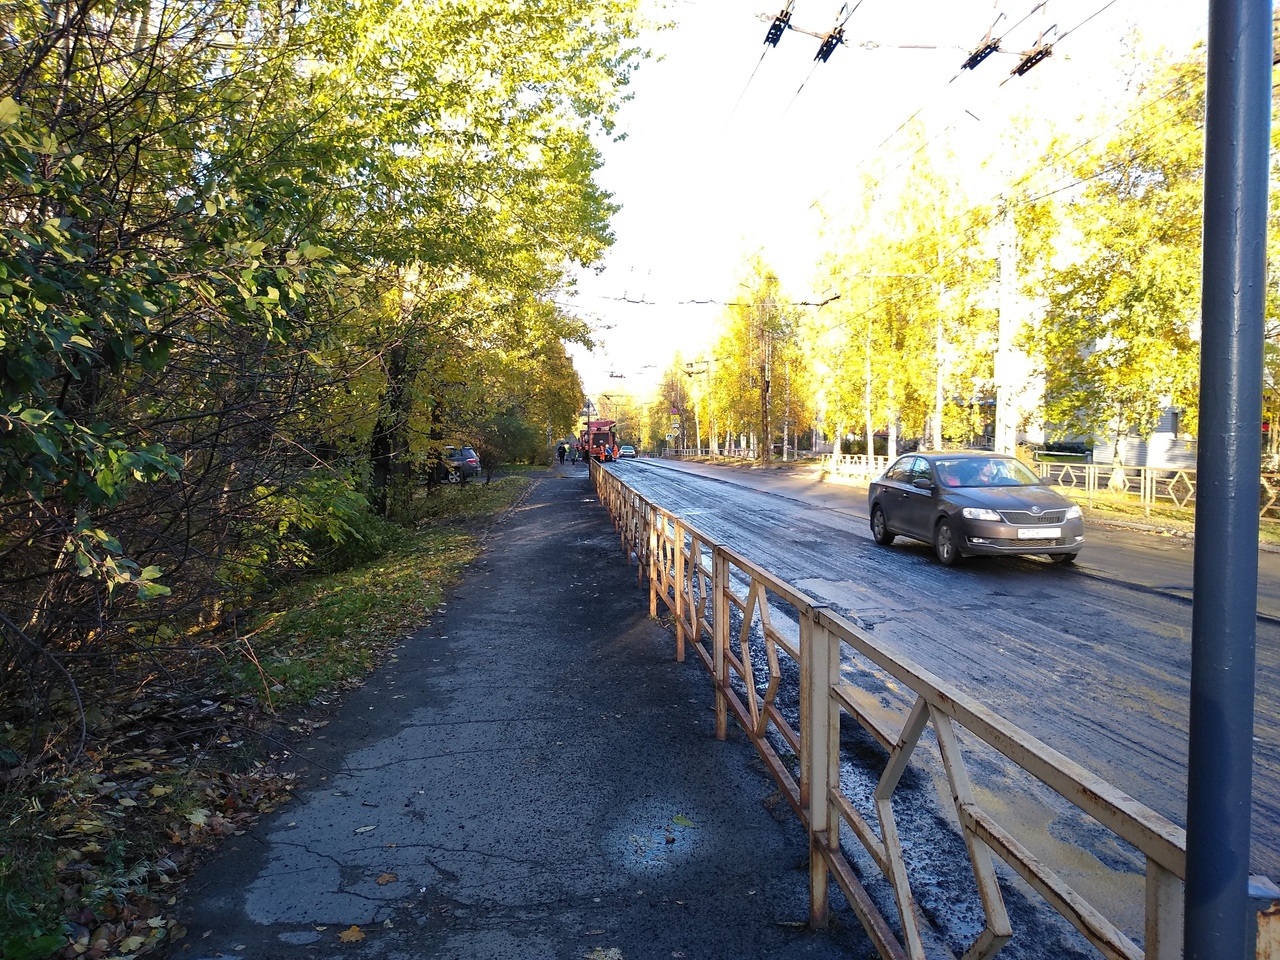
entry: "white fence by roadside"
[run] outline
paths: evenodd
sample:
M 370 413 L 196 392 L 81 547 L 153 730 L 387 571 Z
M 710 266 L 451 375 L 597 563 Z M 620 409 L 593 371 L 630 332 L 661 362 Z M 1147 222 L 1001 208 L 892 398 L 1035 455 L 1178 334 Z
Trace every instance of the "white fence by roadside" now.
M 916 895 L 904 855 L 904 841 L 890 801 L 927 728 L 932 727 L 985 921 L 982 932 L 962 951 L 966 960 L 990 958 L 1015 935 L 998 882 L 993 856 L 1000 858 L 1107 958 L 1170 960 L 1181 957 L 1185 831 L 915 663 L 892 653 L 856 625 L 636 492 L 602 464 L 591 463 L 592 481 L 618 529 L 624 551 L 637 562 L 637 584 L 649 581 L 651 614 L 662 604 L 674 617 L 677 660 L 691 648 L 713 680 L 717 736 L 725 737 L 730 714 L 744 730 L 808 832 L 810 845 L 810 924 L 818 928 L 827 924 L 829 883 L 834 877 L 883 958 L 925 960 Z M 1092 902 L 1034 854 L 980 797 L 1019 788 L 1006 783 L 974 783 L 965 733 L 989 746 L 1140 852 L 1145 859 L 1144 946 L 1139 946 L 1106 914 L 1110 903 Z M 841 786 L 842 757 L 840 726 L 843 715 L 851 718 L 879 743 L 887 758 L 869 809 L 861 809 Z M 905 721 L 886 721 L 883 711 L 867 705 L 847 675 L 848 668 L 884 671 L 915 698 Z M 892 888 L 896 917 L 886 917 L 863 885 L 841 840 L 842 829 L 858 841 Z M 798 722 L 792 723 L 780 700 L 785 675 L 798 674 Z M 774 625 L 785 610 L 799 621 L 798 641 Z M 752 647 L 763 645 L 763 657 L 752 658 Z
M 1197 470 L 1184 469 L 1095 464 L 1078 461 L 1037 461 L 1035 467 L 1040 476 L 1049 483 L 1083 494 L 1089 504 L 1099 492 L 1134 496 L 1145 509 L 1162 502 L 1180 507 L 1194 506 L 1197 489 Z M 869 481 L 883 473 L 889 464 L 889 458 L 831 454 L 821 458 L 822 468 L 832 475 L 860 481 Z M 1280 473 L 1262 473 L 1259 494 L 1259 516 L 1276 516 L 1280 511 Z

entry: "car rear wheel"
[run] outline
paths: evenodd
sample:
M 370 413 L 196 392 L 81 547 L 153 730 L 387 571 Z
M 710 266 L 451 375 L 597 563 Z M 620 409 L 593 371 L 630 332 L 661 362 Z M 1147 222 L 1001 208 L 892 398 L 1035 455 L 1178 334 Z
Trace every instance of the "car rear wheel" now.
M 1075 563 L 1077 558 L 1077 553 L 1067 553 L 1065 554 L 1056 554 L 1051 556 L 1052 561 L 1057 564 L 1066 565 L 1070 565 Z
M 895 535 L 888 528 L 887 521 L 882 508 L 878 505 L 873 508 L 870 522 L 874 540 L 881 545 L 891 545 L 895 539 Z
M 944 566 L 955 566 L 962 558 L 957 543 L 957 537 L 951 522 L 945 518 L 941 518 L 935 529 L 934 543 L 935 553 L 938 559 Z

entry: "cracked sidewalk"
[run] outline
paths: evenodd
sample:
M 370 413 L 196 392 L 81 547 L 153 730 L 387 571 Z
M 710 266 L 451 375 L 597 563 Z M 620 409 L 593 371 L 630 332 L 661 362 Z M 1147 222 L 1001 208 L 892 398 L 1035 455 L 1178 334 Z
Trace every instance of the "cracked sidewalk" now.
M 694 662 L 674 663 L 674 638 L 647 616 L 648 602 L 583 471 L 563 467 L 536 482 L 525 504 L 496 529 L 483 554 L 443 607 L 345 702 L 319 736 L 298 743 L 294 762 L 303 782 L 298 797 L 228 843 L 191 881 L 189 900 L 180 913 L 189 933 L 169 954 L 187 960 L 237 956 L 255 960 L 483 958 L 874 958 L 854 916 L 835 895 L 831 931 L 807 931 L 807 840 L 789 810 L 778 814 L 775 788 L 741 734 L 716 742 L 709 681 Z M 338 940 L 354 927 L 363 937 Z

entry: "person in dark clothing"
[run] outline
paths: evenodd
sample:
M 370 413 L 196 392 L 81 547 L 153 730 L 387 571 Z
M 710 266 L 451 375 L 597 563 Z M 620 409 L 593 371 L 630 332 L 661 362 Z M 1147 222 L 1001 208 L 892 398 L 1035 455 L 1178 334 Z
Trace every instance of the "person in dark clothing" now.
M 565 460 L 566 450 L 564 443 L 560 443 L 557 447 L 557 455 L 559 464 L 563 465 Z

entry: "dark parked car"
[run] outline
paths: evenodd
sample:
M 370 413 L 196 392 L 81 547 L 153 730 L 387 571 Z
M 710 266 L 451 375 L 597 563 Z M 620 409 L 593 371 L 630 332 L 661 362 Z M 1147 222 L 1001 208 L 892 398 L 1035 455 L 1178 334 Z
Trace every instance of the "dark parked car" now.
M 1044 554 L 1061 563 L 1073 563 L 1084 542 L 1084 526 L 1080 506 L 1044 484 L 1037 475 L 1014 457 L 972 452 L 942 453 L 911 453 L 898 458 L 883 475 L 872 482 L 868 492 L 871 530 L 877 543 L 888 546 L 899 534 L 932 544 L 939 560 L 949 567 L 968 555 Z
M 619 459 L 635 458 L 637 457 L 637 453 L 634 447 L 630 445 L 621 445 L 619 453 Z
M 451 445 L 445 447 L 445 458 L 450 466 L 450 473 L 449 482 L 463 482 L 480 474 L 480 464 L 478 456 L 473 448 L 469 446 L 465 446 L 458 448 Z

